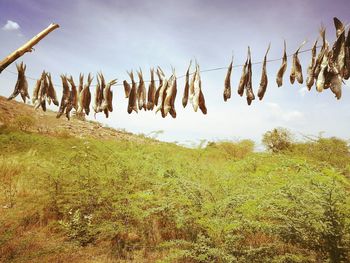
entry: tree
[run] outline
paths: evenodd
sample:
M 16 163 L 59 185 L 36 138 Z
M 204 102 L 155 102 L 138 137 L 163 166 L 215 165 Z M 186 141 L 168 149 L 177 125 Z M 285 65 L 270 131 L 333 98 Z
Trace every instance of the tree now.
M 276 128 L 271 131 L 267 131 L 263 136 L 262 142 L 266 148 L 274 153 L 280 152 L 287 149 L 292 145 L 293 141 L 293 137 L 290 131 L 284 128 Z

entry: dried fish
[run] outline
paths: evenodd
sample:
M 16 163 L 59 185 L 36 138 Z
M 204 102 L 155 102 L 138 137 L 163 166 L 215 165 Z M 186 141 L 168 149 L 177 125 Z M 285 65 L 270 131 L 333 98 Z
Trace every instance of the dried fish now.
M 110 114 L 108 113 L 113 111 L 112 99 L 113 101 L 113 93 L 111 89 L 111 87 L 117 83 L 117 79 L 114 79 L 107 83 L 107 84 L 103 91 L 103 99 L 101 104 L 101 108 L 104 112 L 107 119 L 109 115 Z
M 129 96 L 131 88 L 129 83 L 125 80 L 123 82 L 125 97 L 125 98 L 129 98 Z
M 322 53 L 323 53 L 322 58 L 322 62 L 320 66 L 320 71 L 317 78 L 316 85 L 316 89 L 318 92 L 322 92 L 324 89 L 325 88 L 326 74 L 328 66 L 328 58 L 329 54 L 328 50 L 329 48 L 327 44 L 326 46 Z
M 188 102 L 189 90 L 189 86 L 190 74 L 189 72 L 192 64 L 192 60 L 191 60 L 188 68 L 186 72 L 186 76 L 184 92 L 182 100 L 182 104 L 184 108 L 185 108 Z
M 137 87 L 134 79 L 133 72 L 132 70 L 131 72 L 127 72 L 130 77 L 132 83 L 130 93 L 129 95 L 128 106 L 127 112 L 130 114 L 131 114 L 133 110 L 137 113 L 138 113 L 137 102 Z
M 8 100 L 10 100 L 18 96 L 19 93 L 24 103 L 26 103 L 26 98 L 30 99 L 28 91 L 28 83 L 25 75 L 26 65 L 23 64 L 23 62 L 19 63 L 21 64 L 16 64 L 16 66 L 18 73 L 17 81 L 13 92 L 9 97 Z
M 291 84 L 294 84 L 295 80 L 295 78 L 297 79 L 298 83 L 302 84 L 303 83 L 303 79 L 302 68 L 300 61 L 298 57 L 298 54 L 303 45 L 307 42 L 305 41 L 301 44 L 293 55 L 292 66 L 290 76 L 290 80 Z
M 277 74 L 276 81 L 277 84 L 279 88 L 280 87 L 283 85 L 283 77 L 285 72 L 287 68 L 287 61 L 286 46 L 286 42 L 284 39 L 284 51 L 282 60 L 282 64 L 279 69 Z
M 164 73 L 159 66 L 157 69 L 157 74 L 159 78 L 161 85 L 158 89 L 158 95 L 156 92 L 156 96 L 157 108 L 155 113 L 161 111 L 163 117 L 165 117 L 164 114 L 164 102 L 166 94 L 166 91 L 168 87 L 168 81 L 165 77 Z
M 153 110 L 155 103 L 155 99 L 156 89 L 154 77 L 154 70 L 152 67 L 150 70 L 151 79 L 148 90 L 147 105 L 147 109 L 149 110 Z
M 70 92 L 69 85 L 67 79 L 68 78 L 64 75 L 62 75 L 60 76 L 62 81 L 63 91 L 61 101 L 59 108 L 59 110 L 56 117 L 59 118 L 65 113 L 67 107 L 70 103 Z M 66 115 L 69 120 L 69 114 L 68 116 Z
M 77 112 L 78 108 L 78 92 L 77 88 L 75 84 L 72 76 L 71 76 L 67 79 L 71 86 L 71 90 L 72 104 L 73 107 Z
M 344 79 L 348 80 L 350 77 L 350 30 L 349 28 L 347 35 L 345 43 L 345 62 L 344 73 L 343 75 Z
M 238 88 L 238 94 L 241 96 L 243 96 L 244 90 L 246 85 L 247 79 L 247 70 L 248 62 L 248 58 L 247 58 L 244 65 L 242 69 L 242 72 Z
M 172 71 L 173 73 L 171 77 L 169 78 L 167 88 L 165 92 L 162 114 L 163 117 L 166 117 L 169 112 L 173 118 L 176 118 L 176 113 L 174 103 L 176 96 L 177 90 L 177 86 L 175 70 L 173 67 Z
M 328 44 L 325 37 L 326 29 L 323 27 L 322 26 L 320 30 L 320 34 L 322 41 L 322 46 L 317 57 L 313 71 L 313 74 L 316 81 L 317 79 L 321 69 L 321 64 L 323 60 L 323 56 L 327 53 L 325 51 L 326 47 Z M 328 51 L 327 52 L 328 54 Z
M 54 105 L 59 106 L 59 101 L 58 103 L 56 92 L 54 88 L 52 80 L 51 75 L 49 72 L 47 75 L 48 85 L 47 96 L 51 99 L 54 104 Z
M 330 57 L 330 59 L 339 72 L 341 76 L 341 78 L 344 74 L 345 62 L 346 59 L 345 56 L 345 28 L 341 21 L 339 19 L 335 18 L 334 17 L 334 22 L 336 29 L 336 34 L 337 38 L 332 48 L 332 54 Z
M 270 49 L 270 43 L 268 47 L 268 48 L 265 54 L 262 69 L 262 74 L 260 82 L 260 84 L 258 92 L 258 96 L 260 100 L 262 100 L 266 91 L 268 83 L 268 79 L 266 69 L 267 59 L 267 55 Z
M 312 90 L 311 89 L 314 84 L 314 80 L 313 70 L 315 66 L 316 60 L 316 52 L 317 44 L 318 40 L 316 40 L 314 44 L 312 49 L 311 54 L 312 55 L 310 63 L 307 70 L 307 74 L 306 85 L 308 89 L 308 90 Z
M 95 88 L 95 93 L 94 104 L 93 108 L 95 113 L 94 115 L 96 118 L 96 114 L 100 112 L 101 112 L 101 106 L 103 98 L 103 92 L 101 88 L 100 78 L 100 74 L 98 74 L 97 77 L 97 84 Z
M 248 47 L 248 57 L 249 57 L 247 69 L 247 79 L 245 88 L 246 92 L 247 102 L 248 105 L 251 105 L 251 103 L 255 98 L 255 96 L 253 92 L 252 83 L 252 70 L 251 53 L 249 45 Z
M 224 91 L 223 93 L 224 101 L 226 101 L 231 98 L 231 76 L 233 64 L 233 56 L 232 56 L 230 64 L 229 64 L 227 72 L 224 83 Z
M 140 110 L 144 109 L 145 111 L 147 110 L 146 93 L 147 93 L 146 91 L 145 84 L 143 79 L 142 70 L 140 69 L 141 70 L 137 72 L 139 79 L 139 84 L 137 92 L 138 101 L 138 105 L 139 109 Z

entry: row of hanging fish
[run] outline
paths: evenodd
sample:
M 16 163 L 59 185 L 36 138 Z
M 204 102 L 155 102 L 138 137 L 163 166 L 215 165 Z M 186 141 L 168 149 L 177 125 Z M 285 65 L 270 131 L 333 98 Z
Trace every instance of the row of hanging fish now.
M 152 67 L 150 71 L 151 78 L 147 93 L 142 71 L 142 70 L 137 71 L 138 79 L 138 86 L 135 80 L 133 71 L 127 72 L 131 81 L 131 86 L 125 79 L 123 82 L 125 98 L 128 98 L 128 107 L 127 111 L 130 115 L 133 111 L 137 113 L 143 109 L 151 111 L 155 108 L 156 113 L 160 112 L 162 117 L 165 118 L 169 113 L 171 117 L 176 118 L 175 100 L 177 93 L 177 79 L 174 67 L 172 70 L 172 75 L 167 79 L 163 71 L 160 67 L 157 67 L 156 72 L 158 79 L 159 86 L 157 88 L 154 75 L 155 71 Z M 187 105 L 189 99 L 196 113 L 199 107 L 203 114 L 207 114 L 207 110 L 201 85 L 200 70 L 198 63 L 196 63 L 196 68 L 190 80 L 190 69 L 192 64 L 192 60 L 186 73 L 185 88 L 182 102 L 184 109 Z
M 321 92 L 329 87 L 337 99 L 341 98 L 343 79 L 349 80 L 350 74 L 350 29 L 345 37 L 345 27 L 341 21 L 336 17 L 333 19 L 336 30 L 336 40 L 331 48 L 326 38 L 326 33 L 325 28 L 321 28 L 320 33 L 322 40 L 322 46 L 317 56 L 317 46 L 318 40 L 315 41 L 311 51 L 311 60 L 307 70 L 306 85 L 309 91 L 315 83 L 316 91 Z M 237 91 L 241 97 L 245 92 L 248 105 L 250 105 L 255 98 L 252 86 L 252 67 L 250 46 L 248 49 L 248 56 L 243 68 Z M 298 48 L 293 55 L 290 76 L 290 83 L 294 84 L 296 79 L 299 84 L 303 84 L 304 80 L 303 76 L 302 67 L 298 55 L 300 50 L 306 42 L 305 40 Z M 270 43 L 266 52 L 262 65 L 262 73 L 258 93 L 259 100 L 263 100 L 268 84 L 268 79 L 266 71 L 267 57 L 270 47 Z M 231 84 L 230 80 L 233 66 L 233 57 L 228 67 L 224 83 L 224 88 L 223 97 L 225 102 L 231 98 Z M 277 86 L 280 87 L 283 85 L 283 78 L 287 68 L 286 40 L 284 43 L 284 47 L 282 63 L 277 73 L 276 80 Z
M 311 52 L 311 60 L 307 69 L 306 85 L 310 91 L 315 84 L 317 92 L 330 88 L 338 100 L 341 98 L 341 91 L 343 79 L 350 79 L 350 29 L 346 37 L 344 24 L 339 19 L 333 18 L 336 30 L 336 40 L 331 47 L 326 38 L 326 33 L 324 27 L 320 31 L 322 46 L 317 55 L 317 39 L 314 43 Z M 127 72 L 130 78 L 130 84 L 127 80 L 123 81 L 125 96 L 128 100 L 127 110 L 129 114 L 143 110 L 159 112 L 163 118 L 169 115 L 176 119 L 175 101 L 177 94 L 177 79 L 174 67 L 171 75 L 168 79 L 161 68 L 150 69 L 150 82 L 147 90 L 142 70 L 137 71 L 137 82 L 133 71 Z M 73 108 L 77 115 L 90 115 L 91 94 L 90 89 L 93 78 L 90 73 L 84 85 L 84 75 L 80 74 L 78 88 L 75 83 L 72 76 L 61 75 L 63 91 L 61 102 L 58 102 L 51 78 L 51 74 L 44 71 L 36 83 L 33 94 L 32 102 L 35 108 L 41 108 L 46 112 L 46 103 L 52 103 L 60 108 L 56 118 L 60 118 L 64 113 L 69 120 Z M 194 73 L 190 73 L 192 65 L 191 60 L 185 75 L 185 82 L 182 103 L 184 109 L 190 101 L 195 112 L 200 109 L 203 114 L 208 114 L 203 93 L 199 66 L 196 60 Z M 98 73 L 93 108 L 95 114 L 103 112 L 107 118 L 113 110 L 112 102 L 113 98 L 112 86 L 116 85 L 117 79 L 106 82 L 102 73 Z M 255 98 L 252 81 L 252 67 L 251 50 L 249 46 L 247 58 L 243 66 L 237 92 L 241 97 L 245 94 L 248 106 Z M 18 73 L 17 81 L 13 92 L 8 99 L 12 99 L 20 94 L 24 102 L 29 99 L 28 84 L 25 75 L 26 66 L 22 63 L 16 65 Z M 298 48 L 292 56 L 292 64 L 289 78 L 292 85 L 296 81 L 301 84 L 304 82 L 302 67 L 298 57 L 299 52 L 305 43 L 305 40 Z M 257 95 L 261 101 L 267 91 L 268 79 L 266 66 L 267 58 L 270 48 L 269 44 L 262 63 L 262 73 Z M 233 55 L 225 77 L 223 97 L 225 102 L 231 98 L 231 77 L 233 66 Z M 283 78 L 287 68 L 286 40 L 284 46 L 282 63 L 277 73 L 276 82 L 278 87 L 283 86 Z M 158 82 L 154 79 L 157 74 Z

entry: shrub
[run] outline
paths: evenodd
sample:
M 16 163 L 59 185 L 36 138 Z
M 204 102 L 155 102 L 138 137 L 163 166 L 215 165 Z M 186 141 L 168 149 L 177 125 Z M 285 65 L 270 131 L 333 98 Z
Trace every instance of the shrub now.
M 17 182 L 18 176 L 21 172 L 21 167 L 17 162 L 0 159 L 0 188 L 1 192 L 3 192 L 5 198 L 6 206 L 6 207 L 11 208 L 14 206 L 17 192 Z
M 249 154 L 253 152 L 254 148 L 254 142 L 251 140 L 242 140 L 237 142 L 227 141 L 212 142 L 208 143 L 207 148 L 209 149 L 213 148 L 218 149 L 224 153 L 225 153 L 228 159 L 242 159 Z
M 262 142 L 266 148 L 274 153 L 280 152 L 286 150 L 290 148 L 293 142 L 292 134 L 289 130 L 282 128 L 276 128 L 271 131 L 266 132 L 263 136 Z

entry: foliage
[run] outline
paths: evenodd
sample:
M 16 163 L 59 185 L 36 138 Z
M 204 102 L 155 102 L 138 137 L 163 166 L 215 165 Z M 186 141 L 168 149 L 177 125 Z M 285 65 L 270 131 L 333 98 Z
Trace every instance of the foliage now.
M 323 140 L 292 144 L 288 149 L 277 154 L 264 152 L 254 153 L 252 141 L 210 143 L 204 148 L 185 148 L 177 145 L 149 140 L 142 144 L 138 141 L 127 140 L 112 141 L 87 139 L 83 140 L 68 136 L 44 136 L 39 134 L 9 131 L 0 135 L 0 171 L 20 171 L 13 177 L 16 188 L 16 204 L 13 208 L 0 210 L 0 261 L 35 262 L 63 261 L 85 262 L 93 258 L 98 262 L 192 262 L 253 262 L 279 262 L 349 262 L 349 235 L 350 221 L 349 178 L 344 175 L 348 154 L 343 141 Z M 323 151 L 334 155 L 326 160 Z M 0 201 L 5 200 L 5 194 L 0 192 Z
M 293 141 L 292 136 L 292 135 L 287 129 L 281 128 L 276 128 L 271 131 L 266 132 L 263 136 L 262 142 L 267 149 L 268 150 L 273 152 L 274 153 L 280 152 L 286 150 L 291 146 Z

